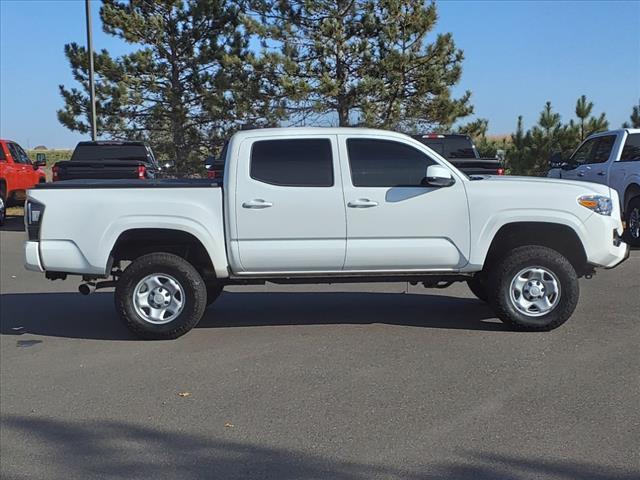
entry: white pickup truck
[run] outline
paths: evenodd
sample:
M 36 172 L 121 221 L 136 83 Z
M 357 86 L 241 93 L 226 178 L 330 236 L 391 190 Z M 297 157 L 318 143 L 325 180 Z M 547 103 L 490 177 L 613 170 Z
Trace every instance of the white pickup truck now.
M 227 144 L 223 185 L 203 180 L 118 180 L 72 181 L 46 184 L 29 191 L 25 214 L 28 239 L 25 249 L 27 269 L 45 272 L 48 279 L 66 278 L 70 274 L 83 276 L 81 292 L 114 285 L 116 310 L 132 331 L 144 338 L 176 338 L 195 326 L 226 284 L 315 283 L 394 281 L 421 283 L 426 287 L 444 287 L 458 281 L 466 281 L 475 295 L 492 306 L 500 319 L 518 329 L 550 330 L 570 318 L 579 299 L 579 277 L 592 275 L 595 267 L 613 268 L 628 256 L 628 245 L 621 241 L 622 227 L 617 193 L 604 185 L 548 179 L 505 177 L 467 177 L 425 145 L 403 134 L 377 130 L 332 128 L 287 128 L 244 131 L 233 136 Z
M 581 144 L 567 161 L 552 161 L 552 167 L 548 173 L 548 177 L 591 182 L 607 185 L 618 192 L 621 211 L 626 224 L 626 241 L 633 246 L 640 246 L 640 129 L 622 129 L 591 135 Z

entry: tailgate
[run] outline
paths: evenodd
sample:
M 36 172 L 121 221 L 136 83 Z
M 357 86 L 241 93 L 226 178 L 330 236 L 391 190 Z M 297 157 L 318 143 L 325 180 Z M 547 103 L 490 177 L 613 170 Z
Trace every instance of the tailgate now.
M 145 165 L 141 162 L 133 161 L 99 161 L 94 162 L 90 161 L 85 162 L 81 161 L 68 161 L 57 163 L 58 171 L 58 180 L 89 179 L 133 179 L 138 178 L 138 167 Z

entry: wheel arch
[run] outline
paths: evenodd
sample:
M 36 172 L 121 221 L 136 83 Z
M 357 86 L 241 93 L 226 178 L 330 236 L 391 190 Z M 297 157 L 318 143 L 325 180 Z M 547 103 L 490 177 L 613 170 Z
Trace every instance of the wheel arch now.
M 628 185 L 625 191 L 623 199 L 623 212 L 627 213 L 626 212 L 629 204 L 633 198 L 640 196 L 640 185 L 636 183 L 632 183 Z
M 190 262 L 199 272 L 204 277 L 216 277 L 216 269 L 213 258 L 202 240 L 194 233 L 178 228 L 131 228 L 120 233 L 114 244 L 109 257 L 109 263 L 121 261 L 131 261 L 141 256 L 149 253 L 160 252 L 171 253 L 179 256 Z
M 533 245 L 538 245 L 547 247 L 557 251 L 567 258 L 573 266 L 579 276 L 586 274 L 589 270 L 586 251 L 578 233 L 569 225 L 559 223 L 547 222 L 523 221 L 525 222 L 513 222 L 505 224 L 497 231 L 492 240 L 483 262 L 484 266 L 495 264 L 505 253 L 518 246 Z

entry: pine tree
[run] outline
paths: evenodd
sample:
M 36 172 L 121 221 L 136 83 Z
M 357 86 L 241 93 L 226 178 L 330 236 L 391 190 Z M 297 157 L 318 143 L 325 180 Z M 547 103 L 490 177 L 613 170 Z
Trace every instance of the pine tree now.
M 639 100 L 637 105 L 634 106 L 632 110 L 632 114 L 630 116 L 631 123 L 626 122 L 621 126 L 624 128 L 640 128 L 640 100 Z
M 434 28 L 437 17 L 435 5 L 405 0 L 284 0 L 276 3 L 262 2 L 261 30 L 279 45 L 282 57 L 281 78 L 292 102 L 292 120 L 304 123 L 324 123 L 335 117 L 339 126 L 360 125 L 404 129 L 414 129 L 427 124 L 450 126 L 458 118 L 472 112 L 467 91 L 460 99 L 451 99 L 450 88 L 458 82 L 461 72 L 462 52 L 456 48 L 450 34 L 438 36 L 434 43 L 427 43 L 427 35 Z
M 586 95 L 582 95 L 576 102 L 575 113 L 579 120 L 580 130 L 580 139 L 583 140 L 586 138 L 585 131 L 585 123 L 590 115 L 593 108 L 593 102 L 587 102 Z
M 163 156 L 175 159 L 179 170 L 185 173 L 196 169 L 205 151 L 219 146 L 228 134 L 243 125 L 273 125 L 282 114 L 281 98 L 269 64 L 249 50 L 250 32 L 245 27 L 242 3 L 219 0 L 132 0 L 128 2 L 104 0 L 100 13 L 105 32 L 141 48 L 112 61 L 104 51 L 104 65 L 115 65 L 113 76 L 98 62 L 96 68 L 102 99 L 98 106 L 99 124 L 107 128 L 98 132 L 110 136 L 142 137 L 152 140 L 154 148 Z M 60 121 L 69 128 L 83 131 L 87 100 L 85 93 L 60 86 L 66 107 L 59 113 Z M 77 79 L 86 77 L 86 61 L 82 60 L 81 50 L 70 45 L 68 57 Z M 113 99 L 109 92 L 118 92 Z

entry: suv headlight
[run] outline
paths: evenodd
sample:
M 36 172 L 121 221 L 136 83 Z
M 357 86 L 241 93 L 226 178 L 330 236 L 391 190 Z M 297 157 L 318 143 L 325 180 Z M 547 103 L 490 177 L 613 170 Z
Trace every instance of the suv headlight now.
M 613 206 L 611 198 L 605 196 L 597 195 L 585 195 L 578 198 L 578 203 L 583 206 L 601 215 L 610 216 L 612 212 Z
M 44 205 L 33 200 L 27 200 L 24 211 L 25 223 L 28 235 L 28 239 L 31 241 L 39 241 L 40 227 L 45 207 Z

